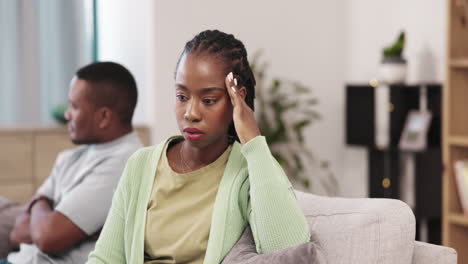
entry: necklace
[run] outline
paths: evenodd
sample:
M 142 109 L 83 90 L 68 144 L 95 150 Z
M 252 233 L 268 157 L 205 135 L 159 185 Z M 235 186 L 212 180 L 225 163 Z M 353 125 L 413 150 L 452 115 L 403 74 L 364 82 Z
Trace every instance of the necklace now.
M 183 147 L 184 145 L 182 141 L 182 146 L 180 148 L 179 153 L 180 159 L 182 163 L 182 164 L 184 167 L 189 169 L 189 171 L 185 171 L 185 170 L 184 168 L 183 172 L 186 173 L 194 170 L 188 165 L 184 159 L 182 153 Z

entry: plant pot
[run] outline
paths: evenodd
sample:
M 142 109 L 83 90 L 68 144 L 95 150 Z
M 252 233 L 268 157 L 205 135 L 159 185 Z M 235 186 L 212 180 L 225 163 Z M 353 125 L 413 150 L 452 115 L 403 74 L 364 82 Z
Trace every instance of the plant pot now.
M 404 83 L 406 79 L 407 71 L 407 64 L 405 59 L 398 57 L 384 57 L 380 66 L 379 71 L 379 81 L 384 83 L 391 84 Z

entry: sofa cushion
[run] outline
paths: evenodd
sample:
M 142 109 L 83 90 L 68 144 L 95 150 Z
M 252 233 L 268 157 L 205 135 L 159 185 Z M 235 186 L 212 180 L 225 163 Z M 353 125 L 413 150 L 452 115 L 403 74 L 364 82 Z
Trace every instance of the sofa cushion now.
M 294 246 L 266 254 L 257 254 L 254 241 L 250 227 L 248 227 L 234 247 L 224 259 L 222 264 L 287 264 L 291 263 L 298 264 L 321 264 L 326 263 L 325 259 L 321 253 L 319 247 L 316 243 L 312 242 L 307 243 L 296 246 Z
M 404 203 L 398 200 L 384 199 L 355 199 L 323 197 L 300 192 L 296 192 L 299 203 L 309 223 L 311 233 L 321 247 L 324 255 L 329 263 L 411 263 L 413 252 L 415 232 L 415 220 L 411 209 Z
M 0 197 L 0 259 L 6 258 L 7 255 L 10 250 L 9 235 L 14 225 L 16 217 L 24 207 L 19 204 L 18 203 L 2 197 Z

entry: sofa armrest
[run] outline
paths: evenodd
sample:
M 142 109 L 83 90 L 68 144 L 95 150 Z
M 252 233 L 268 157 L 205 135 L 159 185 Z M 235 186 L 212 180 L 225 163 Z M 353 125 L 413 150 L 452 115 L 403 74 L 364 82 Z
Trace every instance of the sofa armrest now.
M 457 252 L 452 248 L 430 244 L 417 241 L 415 241 L 414 251 L 413 258 L 413 264 L 425 264 L 429 263 L 448 264 L 457 264 Z
M 412 210 L 404 203 L 398 200 L 389 199 L 349 198 L 336 198 L 324 197 L 300 192 L 296 192 L 299 204 L 308 221 L 313 241 L 320 245 L 329 263 L 370 263 L 375 264 L 412 263 L 415 232 L 415 219 Z

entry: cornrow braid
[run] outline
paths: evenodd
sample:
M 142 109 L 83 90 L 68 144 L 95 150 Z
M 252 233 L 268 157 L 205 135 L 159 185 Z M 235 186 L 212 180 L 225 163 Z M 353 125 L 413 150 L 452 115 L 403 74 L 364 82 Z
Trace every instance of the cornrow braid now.
M 234 37 L 234 35 L 225 33 L 218 30 L 207 30 L 198 34 L 191 40 L 187 42 L 177 64 L 176 69 L 178 68 L 181 59 L 184 55 L 198 53 L 212 54 L 223 60 L 227 65 L 227 70 L 233 73 L 238 82 L 238 85 L 245 87 L 246 91 L 245 103 L 254 111 L 255 87 L 256 83 L 254 75 L 250 67 L 247 56 L 247 52 L 243 43 Z M 232 139 L 239 141 L 239 139 L 232 122 L 228 132 Z

